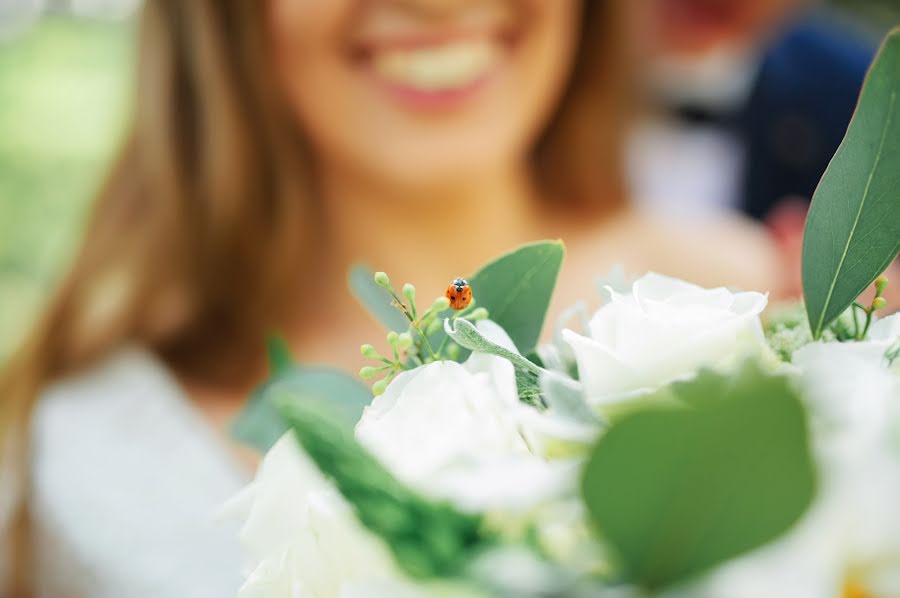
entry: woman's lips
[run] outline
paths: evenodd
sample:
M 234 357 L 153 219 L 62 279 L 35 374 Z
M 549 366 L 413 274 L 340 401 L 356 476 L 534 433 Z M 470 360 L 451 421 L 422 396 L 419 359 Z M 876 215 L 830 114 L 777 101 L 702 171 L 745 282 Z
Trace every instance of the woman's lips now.
M 460 102 L 477 92 L 498 69 L 506 51 L 502 39 L 491 36 L 468 36 L 453 38 L 447 38 L 432 42 L 411 43 L 407 42 L 388 43 L 369 46 L 366 50 L 363 65 L 380 85 L 403 102 L 425 105 L 441 105 Z

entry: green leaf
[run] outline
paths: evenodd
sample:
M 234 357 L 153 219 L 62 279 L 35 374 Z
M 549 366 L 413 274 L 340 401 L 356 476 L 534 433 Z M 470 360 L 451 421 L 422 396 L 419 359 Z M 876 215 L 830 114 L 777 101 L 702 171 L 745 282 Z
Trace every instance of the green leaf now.
M 348 284 L 351 291 L 360 303 L 383 325 L 389 330 L 400 332 L 406 331 L 409 327 L 409 321 L 397 308 L 392 305 L 393 299 L 388 291 L 374 282 L 374 272 L 363 265 L 356 265 L 351 268 L 348 278 Z
M 584 472 L 582 491 L 593 522 L 614 553 L 623 580 L 652 589 L 664 587 L 708 569 L 717 564 L 769 542 L 785 532 L 804 512 L 814 496 L 814 471 L 808 444 L 805 412 L 787 378 L 763 374 L 754 363 L 748 363 L 740 374 L 729 379 L 709 372 L 669 390 L 683 400 L 678 408 L 655 408 L 631 414 L 614 424 L 597 443 Z
M 522 246 L 489 263 L 469 279 L 478 305 L 487 309 L 491 319 L 504 329 L 522 354 L 530 354 L 536 347 L 565 254 L 565 247 L 561 241 L 541 241 Z
M 522 354 L 532 353 L 536 347 L 565 254 L 565 249 L 562 241 L 541 241 L 524 245 L 488 263 L 468 279 L 473 290 L 476 305 L 488 309 L 490 319 L 504 329 Z M 374 283 L 371 270 L 363 266 L 354 266 L 349 277 L 349 284 L 354 294 L 375 317 L 390 330 L 403 331 L 408 329 L 409 323 L 397 309 L 391 306 L 392 299 L 389 293 Z M 445 331 L 440 329 L 429 336 L 430 344 L 435 347 L 440 346 L 446 337 Z M 462 362 L 468 357 L 468 350 L 463 350 L 456 360 Z M 453 313 L 448 309 L 441 316 Z
M 268 363 L 272 373 L 276 376 L 292 369 L 297 363 L 287 343 L 284 338 L 278 335 L 272 335 L 266 341 L 266 347 Z
M 473 560 L 485 549 L 497 545 L 493 535 L 485 531 L 481 515 L 458 512 L 451 504 L 425 498 L 399 481 L 377 460 L 356 441 L 352 434 L 326 406 L 310 402 L 283 388 L 274 392 L 278 409 L 293 430 L 302 448 L 316 464 L 322 473 L 333 480 L 337 488 L 353 508 L 360 522 L 385 542 L 395 557 L 398 565 L 411 577 L 421 579 L 460 576 Z
M 295 365 L 277 372 L 254 392 L 232 426 L 232 434 L 234 438 L 263 452 L 267 451 L 289 428 L 271 400 L 273 395 L 287 393 L 308 403 L 329 405 L 347 429 L 352 430 L 359 419 L 365 406 L 371 402 L 371 391 L 361 381 L 336 369 Z
M 844 139 L 824 174 L 814 195 L 807 220 L 803 240 L 802 274 L 804 294 L 812 334 L 817 340 L 828 325 L 844 311 L 888 266 L 900 252 L 900 29 L 895 29 L 888 37 L 867 76 L 856 111 Z

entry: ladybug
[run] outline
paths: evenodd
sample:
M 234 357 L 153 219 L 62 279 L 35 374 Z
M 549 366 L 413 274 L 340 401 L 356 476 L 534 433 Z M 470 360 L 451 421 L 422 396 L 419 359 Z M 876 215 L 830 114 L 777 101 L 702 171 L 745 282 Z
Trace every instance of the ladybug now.
M 456 278 L 451 282 L 446 291 L 446 296 L 450 301 L 450 306 L 455 310 L 461 310 L 466 308 L 470 303 L 473 296 L 471 288 L 467 281 L 461 278 Z

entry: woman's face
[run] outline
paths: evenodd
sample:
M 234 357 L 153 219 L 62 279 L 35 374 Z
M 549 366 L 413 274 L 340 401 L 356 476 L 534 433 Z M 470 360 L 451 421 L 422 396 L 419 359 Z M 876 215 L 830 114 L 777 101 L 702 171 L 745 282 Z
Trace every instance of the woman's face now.
M 280 85 L 290 108 L 324 166 L 343 173 L 416 186 L 474 176 L 489 169 L 506 166 L 524 156 L 556 102 L 567 77 L 578 30 L 580 1 L 568 0 L 269 0 L 268 25 Z

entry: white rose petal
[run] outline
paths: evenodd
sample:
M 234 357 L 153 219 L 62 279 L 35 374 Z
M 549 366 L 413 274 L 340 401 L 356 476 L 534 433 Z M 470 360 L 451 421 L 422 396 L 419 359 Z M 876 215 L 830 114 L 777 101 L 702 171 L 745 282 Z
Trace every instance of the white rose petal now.
M 383 543 L 360 525 L 346 502 L 300 449 L 292 433 L 288 433 L 276 443 L 263 460 L 254 481 L 226 507 L 225 511 L 244 516 L 245 522 L 239 535 L 245 556 L 246 581 L 239 594 L 240 598 L 282 598 L 307 597 L 324 598 L 338 595 L 345 583 L 355 580 L 400 578 L 391 556 Z
M 611 293 L 611 300 L 597 311 L 590 322 L 590 338 L 565 329 L 562 334 L 575 353 L 580 378 L 591 401 L 602 404 L 650 390 L 679 378 L 691 375 L 703 366 L 715 366 L 762 349 L 764 342 L 759 315 L 767 304 L 767 295 L 755 292 L 733 293 L 723 288 L 706 289 L 650 272 L 634 283 L 630 294 Z
M 492 380 L 490 374 L 483 372 L 473 373 L 460 364 L 444 361 L 432 363 L 402 374 L 366 410 L 356 429 L 357 438 L 399 477 L 411 483 L 428 481 L 435 471 L 459 461 L 474 462 L 487 457 L 512 453 L 526 453 L 527 449 L 514 422 L 508 417 L 509 404 L 495 387 L 502 382 Z M 514 375 L 510 368 L 508 383 L 515 389 Z
M 522 510 L 574 486 L 573 465 L 564 461 L 547 461 L 540 452 L 535 454 L 526 442 L 524 432 L 539 431 L 546 435 L 552 432 L 543 419 L 549 416 L 519 402 L 514 369 L 507 359 L 474 352 L 464 364 L 446 361 L 432 363 L 399 375 L 365 411 L 356 429 L 356 438 L 401 479 L 429 495 L 450 500 L 461 508 L 476 510 Z M 511 351 L 518 352 L 506 333 L 496 323 L 486 320 L 477 323 L 478 330 L 493 342 Z

